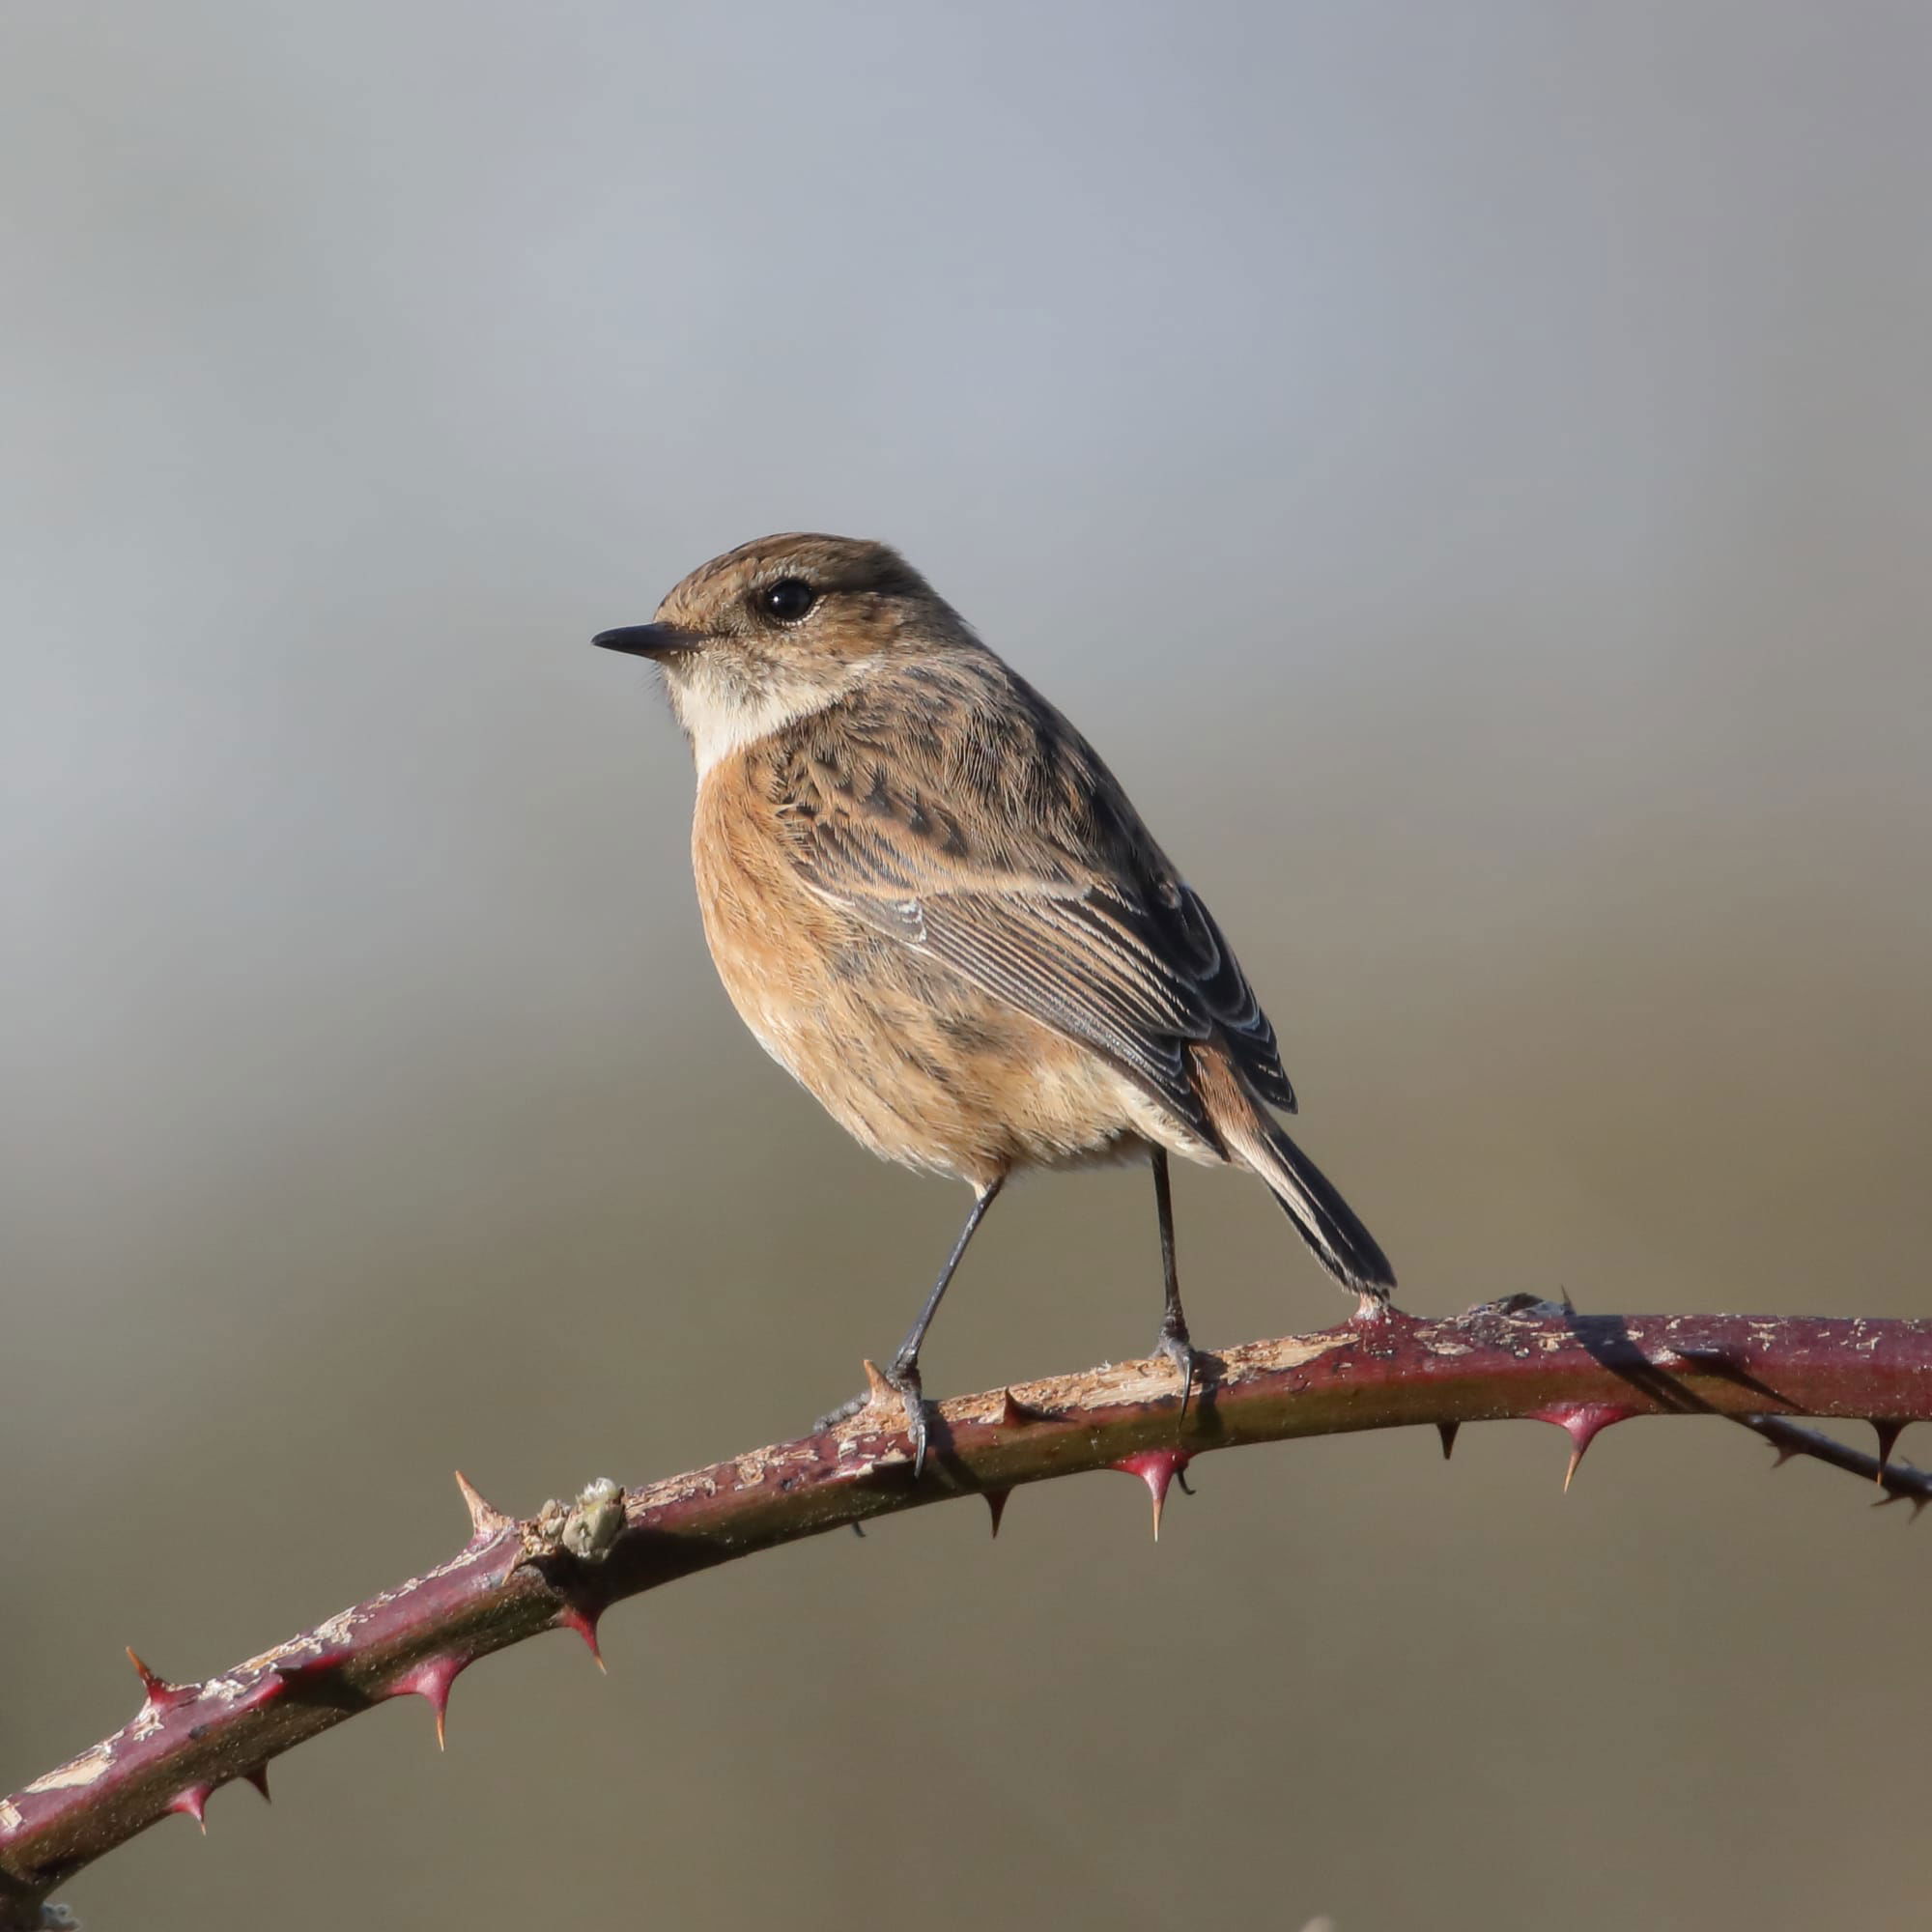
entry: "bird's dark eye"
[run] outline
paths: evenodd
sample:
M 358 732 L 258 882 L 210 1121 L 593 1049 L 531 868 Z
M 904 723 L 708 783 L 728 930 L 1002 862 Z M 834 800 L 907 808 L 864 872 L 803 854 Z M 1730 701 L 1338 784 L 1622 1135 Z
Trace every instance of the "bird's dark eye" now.
M 807 615 L 817 600 L 817 593 L 809 583 L 797 578 L 783 578 L 766 586 L 758 593 L 757 602 L 760 611 L 769 618 L 783 623 L 796 623 Z

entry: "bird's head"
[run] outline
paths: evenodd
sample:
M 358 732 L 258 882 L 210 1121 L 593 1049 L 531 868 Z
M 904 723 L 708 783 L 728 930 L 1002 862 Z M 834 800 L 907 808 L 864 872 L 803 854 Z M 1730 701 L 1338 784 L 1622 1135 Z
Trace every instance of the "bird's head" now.
M 973 643 L 961 619 L 895 552 L 879 542 L 796 532 L 756 539 L 707 562 L 681 581 L 663 600 L 651 623 L 600 633 L 594 643 L 651 659 L 660 666 L 673 709 L 692 742 L 700 775 L 730 753 L 838 701 L 869 674 L 920 653 Z

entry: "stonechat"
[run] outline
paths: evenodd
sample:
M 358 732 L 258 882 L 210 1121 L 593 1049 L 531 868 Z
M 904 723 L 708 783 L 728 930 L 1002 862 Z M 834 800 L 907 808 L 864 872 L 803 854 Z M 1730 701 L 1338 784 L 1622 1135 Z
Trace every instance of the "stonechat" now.
M 1177 1366 L 1184 1413 L 1197 1369 L 1178 1287 L 1167 1154 L 1259 1175 L 1322 1264 L 1371 1311 L 1388 1299 L 1395 1277 L 1375 1238 L 1273 1117 L 1296 1108 L 1271 1026 L 1211 914 L 1157 845 L 1111 772 L 1073 725 L 993 652 L 898 554 L 879 542 L 790 533 L 753 541 L 701 566 L 669 591 L 651 623 L 601 633 L 594 643 L 654 660 L 696 761 L 694 867 L 706 937 L 725 991 L 759 1042 L 858 1140 L 883 1157 L 959 1178 L 976 1195 L 964 1227 L 885 1377 L 903 1402 L 918 1472 L 928 1437 L 918 1358 L 931 1320 L 974 1233 L 1015 1171 L 1149 1158 L 1154 1183 L 1166 1290 L 1156 1348 Z

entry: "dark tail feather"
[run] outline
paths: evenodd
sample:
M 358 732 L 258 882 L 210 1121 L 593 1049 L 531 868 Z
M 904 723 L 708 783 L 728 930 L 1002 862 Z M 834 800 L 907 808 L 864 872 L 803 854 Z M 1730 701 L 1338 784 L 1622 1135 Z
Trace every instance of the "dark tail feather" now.
M 1242 1151 L 1319 1260 L 1346 1288 L 1386 1302 L 1397 1283 L 1391 1266 L 1378 1244 L 1321 1172 L 1278 1125 L 1264 1119 L 1259 1122 L 1264 1137 Z
M 1325 1177 L 1278 1125 L 1220 1049 L 1205 1045 L 1193 1048 L 1195 1086 L 1209 1119 L 1228 1153 L 1261 1176 L 1319 1260 L 1346 1288 L 1378 1301 L 1387 1301 L 1396 1284 L 1392 1268 L 1380 1248 Z

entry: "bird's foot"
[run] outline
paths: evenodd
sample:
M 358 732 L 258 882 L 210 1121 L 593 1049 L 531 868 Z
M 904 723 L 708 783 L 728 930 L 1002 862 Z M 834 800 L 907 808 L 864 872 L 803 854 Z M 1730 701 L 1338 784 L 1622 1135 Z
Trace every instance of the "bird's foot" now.
M 818 1433 L 836 1427 L 859 1414 L 868 1404 L 871 1398 L 868 1393 L 854 1397 L 816 1418 L 812 1425 L 812 1433 Z
M 899 1395 L 914 1458 L 913 1472 L 915 1483 L 921 1479 L 927 1452 L 929 1436 L 928 1415 L 923 1393 L 923 1386 L 916 1361 L 902 1364 L 896 1361 L 884 1373 L 884 1381 Z
M 854 1417 L 874 1404 L 896 1396 L 901 1406 L 913 1453 L 913 1469 L 915 1482 L 922 1476 L 929 1441 L 928 1416 L 916 1358 L 909 1360 L 897 1358 L 883 1371 L 867 1360 L 868 1389 L 817 1419 L 813 1426 L 815 1431 L 826 1430 Z
M 1176 1312 L 1164 1319 L 1156 1339 L 1155 1353 L 1164 1356 L 1174 1364 L 1181 1378 L 1180 1420 L 1184 1420 L 1198 1374 L 1198 1356 L 1192 1346 L 1186 1323 Z

